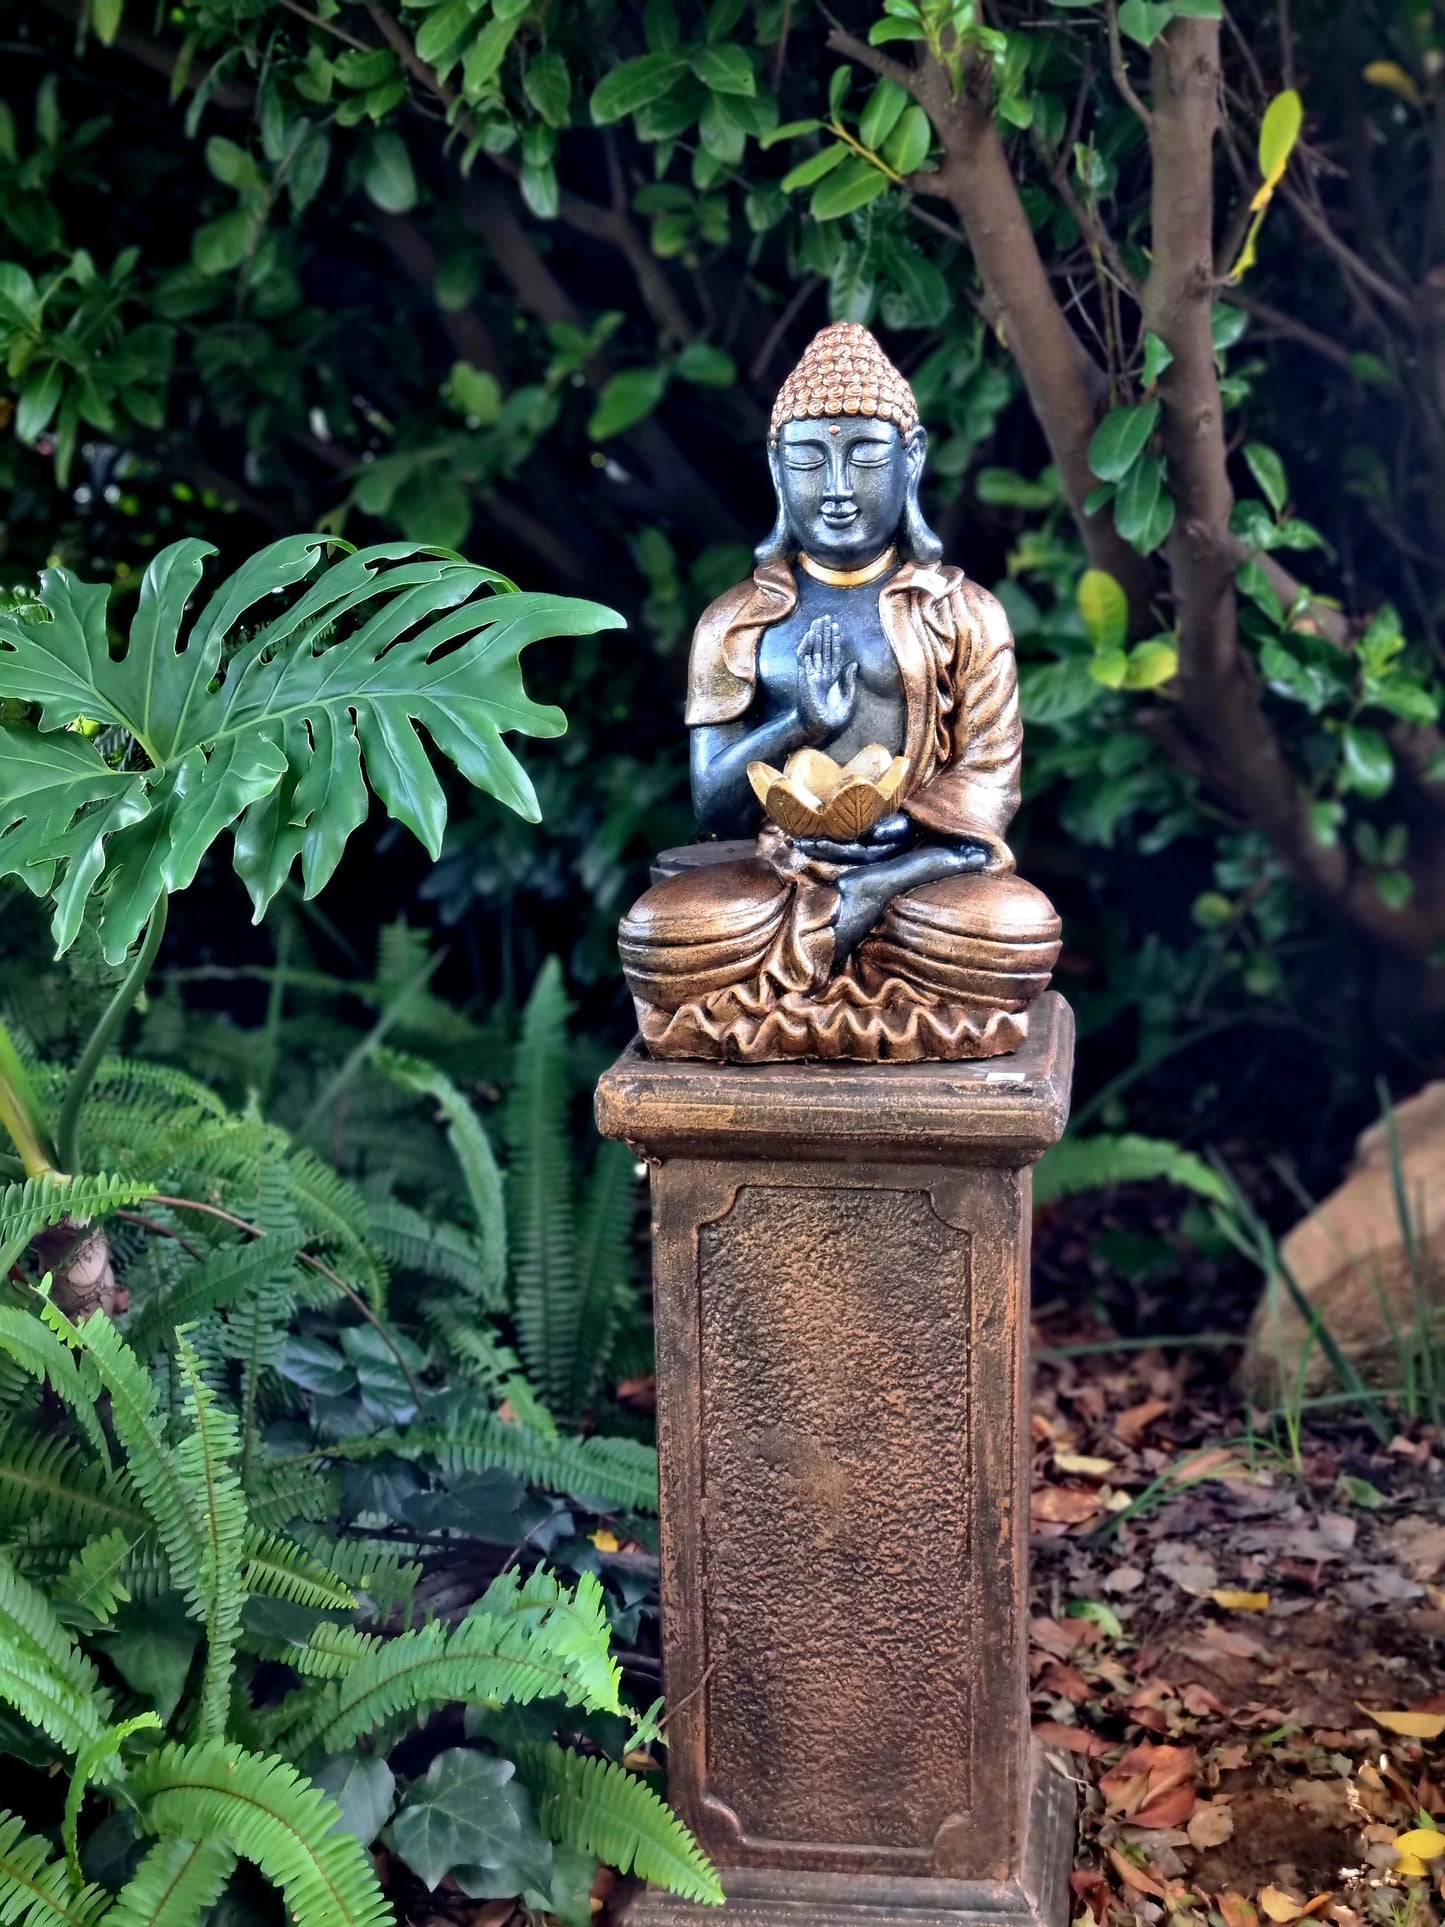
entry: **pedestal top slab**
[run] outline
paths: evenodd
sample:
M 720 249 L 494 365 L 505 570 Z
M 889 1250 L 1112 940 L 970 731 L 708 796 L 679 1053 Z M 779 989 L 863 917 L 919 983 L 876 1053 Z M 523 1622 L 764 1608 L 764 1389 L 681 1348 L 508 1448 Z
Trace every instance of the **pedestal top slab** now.
M 1008 1056 L 954 1063 L 866 1064 L 841 1062 L 737 1065 L 705 1061 L 652 1059 L 636 1039 L 598 1083 L 595 1114 L 602 1135 L 626 1140 L 647 1157 L 759 1156 L 793 1161 L 860 1160 L 913 1163 L 1020 1165 L 1032 1163 L 1061 1136 L 1067 1119 L 1074 1043 L 1073 1013 L 1061 995 L 1048 992 L 1031 1007 L 1027 1043 Z

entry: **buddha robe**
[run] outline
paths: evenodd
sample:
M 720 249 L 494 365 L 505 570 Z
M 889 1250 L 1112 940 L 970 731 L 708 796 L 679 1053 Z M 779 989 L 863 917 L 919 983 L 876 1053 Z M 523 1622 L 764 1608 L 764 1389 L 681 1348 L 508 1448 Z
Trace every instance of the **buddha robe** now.
M 905 701 L 905 741 L 896 747 L 910 763 L 898 804 L 928 839 L 978 841 L 990 852 L 986 869 L 923 885 L 896 897 L 846 960 L 835 969 L 838 868 L 811 860 L 777 827 L 765 824 L 751 856 L 708 862 L 708 845 L 691 852 L 697 860 L 651 887 L 621 922 L 620 953 L 646 1045 L 658 1057 L 722 1058 L 750 1062 L 802 1057 L 908 1061 L 989 1056 L 1017 1049 L 1027 1034 L 1027 1006 L 1046 988 L 1060 948 L 1060 921 L 1043 894 L 1017 876 L 1005 835 L 1018 806 L 1021 738 L 1012 637 L 1001 604 L 954 567 L 904 563 L 879 588 L 879 615 L 899 670 Z M 693 635 L 686 720 L 691 727 L 744 719 L 755 700 L 760 639 L 767 628 L 790 615 L 798 596 L 792 569 L 768 562 L 709 606 Z

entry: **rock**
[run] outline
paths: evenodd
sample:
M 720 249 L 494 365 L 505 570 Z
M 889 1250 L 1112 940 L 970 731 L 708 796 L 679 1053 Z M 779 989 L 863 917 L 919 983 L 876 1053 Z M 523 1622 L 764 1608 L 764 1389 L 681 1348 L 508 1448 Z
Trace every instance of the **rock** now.
M 1399 1385 L 1401 1366 L 1390 1324 L 1406 1340 L 1416 1323 L 1415 1294 L 1405 1231 L 1398 1206 L 1385 1125 L 1380 1121 L 1360 1135 L 1353 1164 L 1344 1182 L 1280 1241 L 1281 1258 L 1323 1326 L 1368 1383 Z M 1445 1081 L 1435 1081 L 1396 1108 L 1396 1121 L 1410 1227 L 1427 1300 L 1436 1308 L 1445 1307 L 1445 1241 L 1438 1235 L 1445 1226 Z M 1245 1392 L 1273 1403 L 1288 1403 L 1298 1396 L 1308 1325 L 1281 1280 L 1264 1292 L 1252 1320 L 1240 1373 Z M 1303 1390 L 1308 1396 L 1338 1389 L 1336 1376 L 1317 1339 L 1304 1366 Z

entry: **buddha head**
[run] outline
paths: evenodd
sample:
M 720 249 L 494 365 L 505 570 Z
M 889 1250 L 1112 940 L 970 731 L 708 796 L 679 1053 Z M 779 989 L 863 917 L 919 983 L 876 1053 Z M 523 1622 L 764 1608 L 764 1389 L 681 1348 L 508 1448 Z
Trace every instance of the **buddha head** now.
M 922 517 L 918 495 L 928 443 L 912 390 L 865 327 L 845 321 L 820 330 L 780 390 L 772 412 L 767 452 L 779 510 L 774 528 L 756 552 L 759 561 L 782 560 L 802 550 L 824 565 L 846 569 L 871 561 L 895 542 L 912 560 L 937 561 L 943 547 Z

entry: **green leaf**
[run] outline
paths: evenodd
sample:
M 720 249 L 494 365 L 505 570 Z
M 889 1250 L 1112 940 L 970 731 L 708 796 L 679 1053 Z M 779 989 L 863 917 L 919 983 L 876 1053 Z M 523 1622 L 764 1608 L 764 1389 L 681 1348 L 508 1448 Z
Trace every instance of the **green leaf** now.
M 503 16 L 499 10 L 496 16 L 486 23 L 468 48 L 463 60 L 462 74 L 463 92 L 473 100 L 484 94 L 501 67 L 507 52 L 521 24 L 520 18 Z
M 1288 496 L 1288 484 L 1283 464 L 1276 452 L 1265 445 L 1251 442 L 1245 445 L 1243 452 L 1246 463 L 1270 506 L 1278 516 L 1283 510 Z
M 1097 569 L 1088 569 L 1081 578 L 1076 593 L 1077 605 L 1092 647 L 1097 654 L 1122 648 L 1128 627 L 1128 601 L 1124 589 L 1109 573 Z
M 603 388 L 587 425 L 587 433 L 595 441 L 605 440 L 634 426 L 651 414 L 662 400 L 669 382 L 669 369 L 660 367 L 625 369 L 610 377 Z
M 523 76 L 523 88 L 528 100 L 549 126 L 560 129 L 567 126 L 570 118 L 571 84 L 570 71 L 562 55 L 552 49 L 533 56 Z
M 858 130 L 859 138 L 865 146 L 876 151 L 893 130 L 909 103 L 907 90 L 885 77 L 877 83 L 861 115 Z
M 1140 642 L 1129 653 L 1128 666 L 1124 687 L 1135 690 L 1153 689 L 1172 679 L 1178 669 L 1178 649 L 1174 639 L 1161 637 Z
M 1091 470 L 1103 481 L 1121 483 L 1145 449 L 1158 423 L 1160 406 L 1156 399 L 1147 403 L 1111 409 L 1094 433 L 1089 445 L 1088 458 Z
M 802 119 L 778 125 L 760 138 L 759 145 L 765 150 L 784 141 L 807 135 L 819 131 L 824 125 L 823 121 L 815 119 Z
M 1175 510 L 1174 501 L 1164 488 L 1162 462 L 1151 452 L 1145 450 L 1120 482 L 1114 504 L 1115 525 L 1120 535 L 1142 554 L 1150 554 L 1163 542 L 1173 525 Z
M 1182 1186 L 1215 1203 L 1227 1203 L 1227 1193 L 1221 1180 L 1201 1158 L 1168 1141 L 1131 1134 L 1119 1135 L 1096 1133 L 1083 1137 L 1066 1136 L 1046 1154 L 1034 1168 L 1033 1199 L 1035 1209 L 1059 1199 L 1121 1183 L 1146 1182 L 1162 1178 Z
M 688 69 L 689 62 L 671 51 L 646 54 L 624 62 L 604 77 L 592 94 L 590 106 L 593 122 L 598 125 L 612 124 L 663 96 Z
M 153 1706 L 162 1719 L 169 1721 L 184 1691 L 201 1638 L 201 1629 L 187 1613 L 178 1595 L 171 1593 L 123 1610 L 115 1630 L 107 1636 L 101 1649 L 129 1686 Z
M 517 663 L 522 647 L 546 635 L 591 633 L 621 620 L 595 604 L 517 593 L 496 573 L 454 558 L 386 544 L 316 570 L 329 537 L 288 537 L 257 554 L 211 597 L 181 647 L 186 604 L 210 549 L 193 538 L 162 551 L 145 570 L 125 655 L 112 658 L 105 623 L 106 593 L 57 568 L 42 576 L 43 624 L 0 611 L 0 695 L 41 706 L 40 731 L 18 726 L 9 731 L 0 824 L 0 870 L 41 889 L 63 865 L 53 929 L 62 948 L 76 933 L 90 891 L 109 880 L 99 928 L 107 957 L 121 960 L 164 889 L 185 887 L 211 840 L 235 825 L 238 868 L 261 913 L 299 855 L 308 895 L 325 884 L 367 808 L 366 776 L 389 813 L 437 853 L 446 814 L 445 798 L 417 733 L 419 724 L 468 781 L 535 821 L 536 795 L 500 732 L 558 735 L 563 717 L 526 697 Z M 145 751 L 140 796 L 96 755 L 56 746 L 81 716 L 116 726 Z M 275 591 L 288 592 L 286 606 L 257 625 L 257 613 Z
M 881 157 L 895 172 L 906 177 L 919 169 L 927 157 L 933 138 L 932 126 L 924 109 L 915 103 L 905 109 L 881 150 Z
M 218 276 L 231 272 L 242 264 L 250 253 L 257 230 L 255 217 L 245 209 L 236 209 L 229 213 L 196 229 L 191 239 L 191 258 L 196 268 L 205 275 Z
M 1142 379 L 1144 387 L 1151 388 L 1156 384 L 1162 374 L 1173 364 L 1174 358 L 1173 352 L 1162 338 L 1152 330 L 1146 330 L 1144 340 L 1144 360 Z M 1059 4 L 1061 0 L 1053 0 L 1053 4 Z
M 643 1880 L 704 1904 L 721 1905 L 724 1897 L 717 1874 L 685 1826 L 647 1785 L 613 1761 L 581 1755 L 555 1746 L 524 1745 L 518 1749 L 518 1770 L 533 1792 L 541 1825 L 554 1839 L 579 1844 L 621 1872 L 634 1872 Z
M 354 1835 L 365 1846 L 371 1845 L 391 1815 L 395 1799 L 395 1777 L 385 1759 L 372 1755 L 349 1755 L 328 1760 L 312 1774 L 312 1783 L 338 1803 L 341 1812 L 336 1829 Z
M 1066 721 L 1090 708 L 1099 697 L 1099 684 L 1091 673 L 1089 659 L 1079 656 L 1041 665 L 1026 665 L 1019 672 L 1020 715 L 1027 725 L 1055 724 Z
M 362 162 L 362 181 L 370 200 L 384 211 L 395 214 L 407 213 L 415 206 L 418 196 L 416 179 L 405 144 L 399 135 L 388 130 L 374 134 L 366 147 Z
M 1388 744 L 1377 730 L 1350 722 L 1345 725 L 1342 735 L 1343 762 L 1342 785 L 1368 798 L 1377 799 L 1390 791 L 1394 777 L 1393 759 Z
M 693 73 L 713 93 L 751 97 L 756 94 L 756 81 L 752 65 L 744 49 L 738 45 L 717 44 L 700 47 L 690 56 Z
M 1167 0 L 1122 0 L 1118 13 L 1118 24 L 1121 34 L 1149 48 L 1170 23 L 1174 12 Z
M 850 150 L 841 142 L 835 142 L 811 155 L 791 169 L 780 182 L 782 192 L 790 194 L 815 184 L 849 157 Z
M 523 1837 L 523 1821 L 531 1816 L 517 1803 L 513 1761 L 462 1748 L 450 1748 L 436 1755 L 424 1778 L 409 1787 L 389 1829 L 392 1846 L 430 1890 L 455 1869 L 468 1866 L 498 1866 L 512 1858 Z M 550 1854 L 538 1880 L 526 1884 L 539 1885 L 550 1876 Z
M 702 385 L 718 387 L 732 386 L 737 377 L 736 363 L 727 352 L 709 343 L 699 340 L 688 344 L 679 355 L 675 364 L 675 372 L 684 379 Z
M 812 218 L 821 221 L 837 219 L 867 204 L 886 191 L 889 184 L 885 175 L 869 163 L 851 156 L 844 164 L 834 169 L 815 189 L 810 200 L 809 211 Z
M 1258 142 L 1258 162 L 1266 188 L 1273 188 L 1283 175 L 1302 128 L 1303 112 L 1302 99 L 1297 91 L 1290 89 L 1282 92 L 1271 100 L 1262 119 Z

